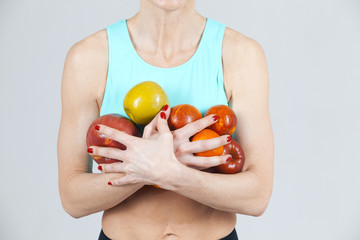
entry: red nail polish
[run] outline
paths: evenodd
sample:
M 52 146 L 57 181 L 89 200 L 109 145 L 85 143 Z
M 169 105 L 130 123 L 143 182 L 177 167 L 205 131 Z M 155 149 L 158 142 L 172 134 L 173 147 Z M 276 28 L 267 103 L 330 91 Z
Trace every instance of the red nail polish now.
M 96 125 L 95 128 L 98 132 L 100 130 L 100 126 L 98 125 Z
M 89 153 L 93 153 L 93 149 L 92 148 L 88 148 L 87 151 Z
M 214 121 L 217 121 L 219 119 L 218 115 L 214 115 L 213 118 Z
M 108 182 L 108 185 L 112 185 L 112 183 L 110 182 Z
M 231 155 L 230 157 L 227 158 L 226 161 L 227 162 L 231 161 L 232 159 Z
M 162 119 L 166 119 L 166 115 L 163 111 L 162 113 L 161 111 L 160 116 Z
M 98 170 L 102 171 L 103 169 L 101 165 L 99 165 L 98 168 Z
M 232 137 L 230 136 L 227 137 L 227 142 L 231 142 L 232 141 Z
M 168 109 L 168 105 L 165 105 L 162 110 L 162 111 L 166 111 Z

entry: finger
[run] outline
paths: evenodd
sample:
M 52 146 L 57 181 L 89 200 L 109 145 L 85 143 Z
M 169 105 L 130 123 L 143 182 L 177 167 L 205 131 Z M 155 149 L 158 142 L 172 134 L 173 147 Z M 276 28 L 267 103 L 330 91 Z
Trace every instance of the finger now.
M 169 109 L 168 105 L 165 105 L 163 109 L 162 109 L 158 115 L 160 116 L 157 120 L 157 131 L 158 129 L 159 133 L 170 132 L 169 125 L 168 127 L 168 122 L 167 120 L 170 114 L 170 107 Z
M 134 184 L 139 182 L 138 180 L 128 175 L 126 175 L 120 178 L 116 178 L 112 179 L 109 180 L 108 185 L 117 186 L 119 186 L 129 184 Z
M 167 111 L 169 107 L 168 105 L 165 105 L 161 110 L 152 120 L 145 128 L 144 130 L 144 134 L 143 136 L 144 138 L 148 138 L 150 136 L 154 133 L 154 131 L 158 130 L 157 127 L 160 116 L 162 111 Z
M 100 164 L 98 168 L 101 169 L 102 172 L 107 173 L 123 173 L 124 171 L 124 164 L 121 162 L 116 162 L 118 163 L 104 164 Z
M 99 156 L 111 159 L 117 159 L 115 160 L 125 161 L 129 159 L 128 152 L 125 150 L 121 150 L 117 148 L 106 147 L 90 146 L 88 149 L 89 154 L 92 156 Z
M 105 135 L 108 138 L 116 141 L 125 145 L 139 138 L 126 133 L 110 127 L 100 124 L 95 127 L 98 132 Z
M 188 138 L 194 135 L 202 130 L 218 121 L 218 119 L 217 115 L 213 114 L 211 114 L 194 122 L 190 123 L 179 129 L 175 130 L 176 134 Z
M 186 161 L 186 165 L 195 167 L 200 170 L 201 170 L 216 166 L 226 163 L 228 161 L 232 160 L 232 158 L 230 154 L 226 154 L 226 155 L 217 156 L 209 157 L 199 157 L 197 156 L 191 157 Z
M 147 138 L 153 134 L 157 127 L 157 123 L 159 116 L 159 114 L 157 114 L 152 120 L 144 129 L 143 138 Z
M 189 149 L 188 148 L 188 152 L 195 153 L 203 152 L 205 151 L 214 149 L 230 143 L 232 139 L 230 135 L 224 135 L 215 138 L 204 140 L 200 140 L 188 143 L 187 145 Z

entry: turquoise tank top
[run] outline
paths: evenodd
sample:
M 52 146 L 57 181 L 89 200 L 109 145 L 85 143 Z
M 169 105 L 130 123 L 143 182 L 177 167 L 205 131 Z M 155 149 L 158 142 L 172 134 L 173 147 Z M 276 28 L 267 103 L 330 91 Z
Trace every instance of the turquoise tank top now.
M 128 117 L 123 108 L 123 101 L 126 94 L 131 88 L 139 83 L 146 81 L 153 81 L 159 84 L 165 91 L 169 99 L 170 107 L 180 104 L 190 104 L 196 107 L 204 115 L 208 108 L 214 105 L 222 104 L 227 105 L 227 98 L 225 92 L 223 81 L 222 58 L 222 43 L 225 27 L 225 25 L 211 19 L 207 19 L 206 23 L 198 48 L 192 57 L 188 61 L 181 65 L 169 68 L 162 68 L 151 65 L 142 59 L 137 53 L 132 44 L 128 30 L 126 19 L 117 22 L 111 25 L 107 26 L 109 53 L 109 60 L 107 80 L 103 101 L 100 112 L 101 116 L 106 114 L 115 113 Z

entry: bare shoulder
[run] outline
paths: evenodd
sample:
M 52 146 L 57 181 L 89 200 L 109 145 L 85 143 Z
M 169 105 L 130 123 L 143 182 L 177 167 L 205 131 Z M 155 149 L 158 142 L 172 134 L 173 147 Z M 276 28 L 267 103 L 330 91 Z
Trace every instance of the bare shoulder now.
M 107 51 L 107 36 L 106 31 L 107 30 L 103 29 L 93 34 L 88 36 L 74 44 L 70 49 L 68 53 L 67 57 L 71 57 L 69 58 L 76 61 L 92 60 L 96 60 L 98 59 L 87 58 L 95 55 L 98 56 L 106 53 Z
M 255 40 L 245 35 L 230 28 L 226 28 L 223 41 L 223 58 L 224 74 L 225 86 L 229 95 L 232 96 L 232 89 L 240 85 L 244 86 L 250 84 L 262 84 L 260 83 L 254 83 L 256 82 L 249 83 L 249 81 L 254 81 L 255 78 L 260 81 L 263 81 L 263 85 L 267 81 L 267 77 L 265 76 L 262 78 L 256 78 L 254 74 L 263 72 L 262 73 L 267 76 L 267 65 L 264 51 L 261 45 Z
M 106 64 L 108 52 L 107 39 L 106 29 L 103 29 L 81 40 L 73 45 L 68 52 L 66 59 L 66 63 L 74 66 L 84 68 L 84 67 L 93 68 L 93 67 L 97 68 L 102 67 L 102 65 Z
M 254 58 L 256 57 L 260 59 L 257 60 L 261 60 L 260 58 L 265 57 L 264 51 L 261 45 L 255 40 L 243 34 L 232 29 L 227 27 L 225 31 L 223 42 L 223 59 L 229 63 L 232 62 L 235 64 L 240 62 L 238 61 L 243 61 L 249 58 Z M 232 60 L 236 60 L 235 62 Z
M 63 85 L 69 85 L 73 90 L 77 89 L 81 89 L 83 94 L 89 94 L 93 98 L 97 98 L 100 93 L 99 90 L 105 87 L 106 81 L 108 61 L 108 46 L 106 29 L 103 29 L 81 40 L 73 45 L 69 50 L 66 57 L 63 75 Z

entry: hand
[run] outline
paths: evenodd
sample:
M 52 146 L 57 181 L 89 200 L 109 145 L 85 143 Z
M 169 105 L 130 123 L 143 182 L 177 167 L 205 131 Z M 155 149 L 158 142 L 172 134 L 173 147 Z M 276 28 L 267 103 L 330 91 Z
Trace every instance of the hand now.
M 183 164 L 187 166 L 192 167 L 196 169 L 201 170 L 220 165 L 225 163 L 231 159 L 231 155 L 227 154 L 228 155 L 209 157 L 203 157 L 195 156 L 193 153 L 201 152 L 213 149 L 227 144 L 231 142 L 231 135 L 226 135 L 211 139 L 193 142 L 190 142 L 190 137 L 194 135 L 209 126 L 215 123 L 218 119 L 214 115 L 210 115 L 191 123 L 179 129 L 172 131 L 173 135 L 174 148 L 174 152 L 177 159 Z M 143 138 L 148 138 L 157 134 L 158 134 L 157 125 L 159 114 L 144 128 Z M 167 112 L 168 116 L 171 112 Z M 166 112 L 167 108 L 163 110 L 165 110 Z
M 144 130 L 144 134 L 145 138 L 139 138 L 100 124 L 99 132 L 105 135 L 109 138 L 120 142 L 126 146 L 126 150 L 122 150 L 115 148 L 90 146 L 93 150 L 92 155 L 96 155 L 120 160 L 123 162 L 108 164 L 101 164 L 102 171 L 106 173 L 110 172 L 115 173 L 125 173 L 125 177 L 116 178 L 109 181 L 110 185 L 121 185 L 139 183 L 150 185 L 155 184 L 166 189 L 167 181 L 172 177 L 172 173 L 181 165 L 175 156 L 174 149 L 173 136 L 169 129 L 167 122 L 167 118 L 169 111 L 162 111 L 154 118 L 153 123 L 156 122 L 156 128 L 151 129 L 149 128 Z
M 179 129 L 173 131 L 174 145 L 174 149 L 176 158 L 183 164 L 200 170 L 205 169 L 223 164 L 232 159 L 230 154 L 225 155 L 210 157 L 202 157 L 196 156 L 192 154 L 209 150 L 228 144 L 231 140 L 231 135 L 226 135 L 220 136 L 216 138 L 205 140 L 201 140 L 193 142 L 190 142 L 190 137 L 191 137 L 202 130 L 218 121 L 218 118 L 214 115 L 210 115 L 205 117 L 194 122 L 190 123 Z

